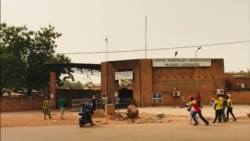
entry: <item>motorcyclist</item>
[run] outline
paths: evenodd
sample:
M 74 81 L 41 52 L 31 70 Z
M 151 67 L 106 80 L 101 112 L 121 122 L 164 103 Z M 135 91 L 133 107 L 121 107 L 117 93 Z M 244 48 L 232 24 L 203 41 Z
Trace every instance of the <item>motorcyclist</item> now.
M 82 115 L 85 115 L 87 119 L 90 123 L 93 127 L 94 125 L 93 121 L 92 118 L 93 109 L 92 111 L 91 101 L 90 103 L 87 99 L 83 99 L 82 104 L 81 102 L 82 106 Z

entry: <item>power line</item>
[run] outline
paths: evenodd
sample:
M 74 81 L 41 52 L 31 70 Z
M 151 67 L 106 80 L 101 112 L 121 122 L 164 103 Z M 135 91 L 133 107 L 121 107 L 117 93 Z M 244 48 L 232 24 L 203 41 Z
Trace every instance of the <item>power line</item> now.
M 237 44 L 250 42 L 250 40 L 244 40 L 246 41 L 242 41 L 228 42 L 221 43 L 207 44 L 197 45 L 183 46 L 175 47 L 161 48 L 151 49 L 147 49 L 147 51 L 154 51 L 161 50 L 176 49 L 192 48 L 197 48 L 199 46 L 205 47 L 212 46 L 220 46 L 222 45 Z M 132 52 L 141 52 L 143 51 L 144 53 L 145 49 L 141 49 L 143 50 L 132 50 L 116 51 L 110 51 L 106 52 L 108 51 L 98 52 L 85 52 L 69 53 L 56 53 L 59 54 L 94 54 L 109 53 L 117 53 Z

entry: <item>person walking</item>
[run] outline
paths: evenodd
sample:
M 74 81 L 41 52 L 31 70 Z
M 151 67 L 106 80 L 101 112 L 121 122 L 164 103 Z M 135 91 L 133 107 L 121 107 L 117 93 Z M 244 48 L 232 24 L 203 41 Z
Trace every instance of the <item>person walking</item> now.
M 223 122 L 227 122 L 227 118 L 225 112 L 227 108 L 227 104 L 226 95 L 223 95 L 222 97 L 223 105 L 222 112 L 222 116 Z
M 92 105 L 93 103 L 92 107 L 92 111 L 93 113 L 96 109 L 96 95 L 94 95 L 96 94 L 92 95 Z
M 49 97 L 45 97 L 45 99 L 42 106 L 44 117 L 45 120 L 47 115 L 48 115 L 49 119 L 53 119 L 51 118 L 50 109 L 50 102 L 48 98 Z
M 221 95 L 217 95 L 217 98 L 216 99 L 212 97 L 210 98 L 214 101 L 215 111 L 215 117 L 213 121 L 214 124 L 218 119 L 219 124 L 220 122 L 221 124 L 222 118 L 225 123 L 225 119 L 223 117 L 223 101 L 224 101 Z
M 207 125 L 209 125 L 209 122 L 203 117 L 200 106 L 199 106 L 193 96 L 190 96 L 190 101 L 189 105 L 193 107 L 194 108 L 194 112 L 192 113 L 192 117 L 195 123 L 193 125 L 197 126 L 199 124 L 196 118 L 196 114 L 198 114 L 198 115 L 203 122 Z
M 193 120 L 194 121 L 192 117 L 193 113 L 194 115 L 195 110 L 193 106 L 190 106 L 190 108 L 189 106 L 187 110 L 190 111 L 190 115 L 189 116 L 190 120 L 190 124 L 193 124 Z M 198 118 L 197 115 L 195 117 L 198 124 L 199 124 Z
M 59 106 L 61 114 L 61 119 L 64 120 L 64 113 L 66 106 L 66 100 L 62 95 L 61 98 L 59 100 Z
M 108 104 L 108 97 L 107 99 L 106 95 L 103 95 L 102 100 L 103 104 L 103 108 L 105 111 L 105 105 Z
M 231 95 L 229 94 L 227 94 L 226 97 L 227 105 L 227 109 L 226 113 L 227 117 L 226 120 L 229 121 L 229 113 L 230 113 L 234 120 L 235 122 L 236 120 L 236 118 L 233 112 L 233 106 L 231 98 L 230 99 Z
M 115 96 L 115 103 L 114 101 L 115 105 L 115 109 L 119 109 L 120 107 L 119 106 L 120 102 L 120 98 L 117 96 Z
M 202 108 L 201 103 L 201 97 L 199 92 L 198 92 L 196 97 L 195 98 L 197 102 L 198 106 Z

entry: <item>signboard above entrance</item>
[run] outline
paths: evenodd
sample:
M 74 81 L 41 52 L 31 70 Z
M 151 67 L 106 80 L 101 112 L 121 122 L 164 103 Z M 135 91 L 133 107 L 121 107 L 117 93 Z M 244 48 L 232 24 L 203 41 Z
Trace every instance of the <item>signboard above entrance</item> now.
M 156 59 L 152 59 L 152 63 L 153 67 L 197 67 L 195 66 L 200 67 L 211 67 L 211 59 L 205 58 L 198 58 L 200 59 L 192 58 L 178 58 L 180 59 L 172 58 L 160 58 Z M 196 63 L 197 61 L 197 65 Z
M 133 79 L 133 71 L 124 71 L 120 72 L 115 72 L 115 80 L 124 80 Z

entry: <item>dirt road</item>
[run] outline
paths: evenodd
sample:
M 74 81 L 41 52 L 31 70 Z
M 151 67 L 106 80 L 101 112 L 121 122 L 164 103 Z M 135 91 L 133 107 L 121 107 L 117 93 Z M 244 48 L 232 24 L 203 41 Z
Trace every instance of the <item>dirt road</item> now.
M 42 111 L 29 111 L 19 112 L 1 113 L 1 141 L 14 141 L 18 140 L 23 141 L 38 141 L 51 140 L 70 141 L 68 140 L 77 141 L 84 140 L 95 141 L 99 140 L 104 141 L 149 141 L 153 140 L 162 141 L 170 140 L 175 141 L 198 141 L 225 140 L 232 141 L 230 140 L 250 141 L 250 118 L 243 116 L 238 116 L 238 120 L 236 122 L 230 121 L 226 123 L 211 123 L 213 117 L 209 110 L 205 108 L 203 109 L 205 117 L 210 121 L 210 125 L 206 126 L 201 120 L 199 126 L 193 126 L 189 121 L 188 113 L 180 108 L 159 109 L 149 108 L 147 109 L 140 109 L 141 113 L 139 114 L 139 118 L 134 121 L 125 118 L 121 118 L 123 114 L 123 111 L 119 111 L 119 116 L 109 116 L 101 118 L 93 118 L 96 125 L 94 127 L 86 126 L 83 128 L 79 128 L 77 118 L 78 112 L 65 111 L 65 120 L 61 120 L 59 110 L 52 110 L 52 119 L 43 120 Z M 158 111 L 163 111 L 165 114 L 164 118 L 158 118 L 154 115 Z M 242 113 L 242 115 L 246 115 L 244 109 Z M 248 107 L 246 109 L 248 113 Z M 240 115 L 239 111 L 237 114 Z

